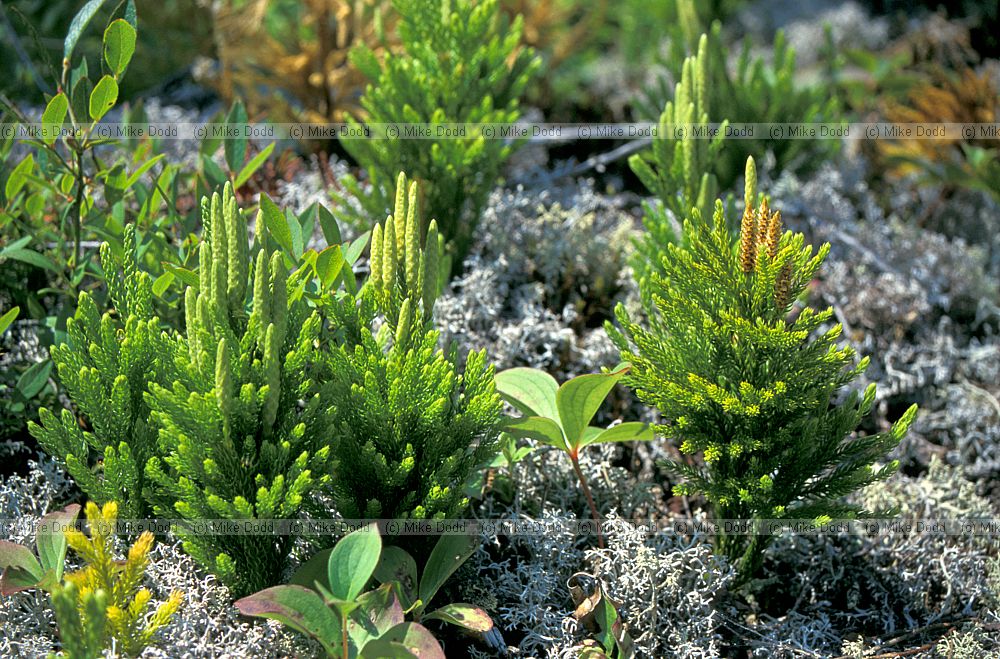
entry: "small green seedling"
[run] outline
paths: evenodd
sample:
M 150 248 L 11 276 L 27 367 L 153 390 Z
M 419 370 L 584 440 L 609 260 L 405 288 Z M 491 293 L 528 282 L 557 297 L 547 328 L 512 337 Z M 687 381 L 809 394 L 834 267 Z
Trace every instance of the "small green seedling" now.
M 62 579 L 67 546 L 67 541 L 63 531 L 77 520 L 80 509 L 80 505 L 74 504 L 61 511 L 48 514 L 41 519 L 36 534 L 37 559 L 28 547 L 7 541 L 0 541 L 0 568 L 2 572 L 0 579 L 0 595 L 7 596 L 23 591 L 36 588 L 51 592 Z
M 588 425 L 612 389 L 629 371 L 629 364 L 621 364 L 611 372 L 578 376 L 559 386 L 553 377 L 538 369 L 526 368 L 509 369 L 496 375 L 496 385 L 501 397 L 526 416 L 510 419 L 505 429 L 507 433 L 518 437 L 529 438 L 557 448 L 567 454 L 579 479 L 597 528 L 599 547 L 604 548 L 603 535 L 600 530 L 600 517 L 589 487 L 579 464 L 579 454 L 581 449 L 591 444 L 643 440 L 651 440 L 655 435 L 649 423 L 635 422 L 622 423 L 606 429 Z

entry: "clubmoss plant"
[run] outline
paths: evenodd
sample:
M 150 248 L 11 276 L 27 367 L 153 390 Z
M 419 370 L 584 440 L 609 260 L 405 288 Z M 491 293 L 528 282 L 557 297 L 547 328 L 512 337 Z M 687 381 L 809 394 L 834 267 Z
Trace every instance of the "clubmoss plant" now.
M 118 501 L 124 514 L 130 518 L 141 518 L 150 511 L 142 495 L 146 485 L 143 471 L 146 461 L 156 452 L 156 429 L 149 424 L 149 408 L 143 397 L 147 382 L 160 379 L 168 368 L 163 359 L 168 350 L 153 313 L 150 277 L 139 269 L 135 256 L 136 236 L 134 225 L 127 225 L 125 233 L 126 250 L 122 273 L 107 244 L 102 245 L 101 258 L 112 308 L 101 314 L 91 293 L 81 291 L 74 316 L 67 321 L 68 343 L 51 347 L 50 353 L 64 388 L 74 402 L 78 415 L 64 408 L 58 417 L 48 409 L 39 409 L 40 424 L 29 422 L 29 430 L 47 452 L 61 462 L 85 494 L 99 504 Z
M 60 420 L 45 411 L 32 431 L 55 457 L 63 461 L 87 493 L 101 504 L 123 495 L 130 515 L 150 509 L 158 516 L 174 519 L 286 519 L 296 517 L 310 492 L 328 481 L 328 423 L 313 381 L 321 319 L 302 296 L 290 294 L 283 255 L 259 250 L 251 260 L 245 217 L 238 209 L 231 185 L 201 204 L 205 234 L 199 248 L 199 275 L 184 288 L 186 332 L 163 331 L 151 310 L 149 277 L 138 270 L 134 248 L 125 251 L 124 277 L 108 279 L 119 321 L 110 312 L 101 317 L 90 297 L 84 294 L 70 330 L 71 344 L 52 350 L 70 393 L 94 431 L 84 432 L 72 412 L 64 411 Z M 240 595 L 277 583 L 294 538 L 290 536 L 197 534 L 178 528 L 186 551 Z M 104 271 L 118 271 L 108 249 L 103 250 Z
M 659 256 L 664 246 L 677 240 L 677 223 L 690 214 L 692 208 L 698 208 L 703 217 L 708 217 L 718 193 L 718 183 L 714 173 L 719 152 L 722 148 L 727 122 L 723 120 L 718 134 L 712 140 L 695 137 L 691 124 L 705 124 L 719 119 L 710 115 L 708 37 L 702 34 L 696 55 L 685 58 L 680 79 L 675 88 L 674 95 L 660 116 L 657 135 L 649 152 L 632 156 L 629 161 L 631 168 L 650 192 L 654 194 L 662 205 L 645 204 L 643 221 L 646 233 L 638 245 L 638 254 L 635 262 L 640 278 L 649 274 L 648 269 L 659 269 Z
M 313 381 L 321 319 L 302 297 L 289 295 L 288 276 L 281 253 L 258 251 L 251 273 L 246 224 L 229 186 L 223 193 L 202 204 L 207 232 L 200 246 L 199 285 L 185 288 L 186 333 L 172 338 L 167 356 L 175 369 L 172 380 L 150 381 L 145 399 L 158 432 L 158 452 L 146 465 L 146 477 L 151 483 L 150 499 L 156 515 L 189 519 L 288 519 L 297 516 L 309 492 L 327 482 L 328 423 Z M 250 592 L 278 581 L 294 537 L 290 536 L 193 534 L 181 529 L 185 550 L 238 593 Z
M 118 514 L 117 506 L 113 501 L 101 508 L 89 501 L 85 509 L 91 537 L 73 528 L 65 530 L 66 543 L 87 563 L 83 569 L 65 575 L 63 583 L 56 585 L 52 593 L 53 605 L 65 653 L 72 658 L 96 657 L 112 646 L 125 655 L 137 655 L 154 640 L 155 634 L 168 623 L 182 603 L 183 595 L 176 590 L 149 615 L 148 609 L 153 593 L 141 586 L 155 537 L 149 532 L 144 532 L 129 549 L 125 561 L 115 561 L 113 541 Z
M 645 101 L 640 101 L 640 112 L 650 117 L 656 116 L 669 98 L 671 90 L 666 80 L 676 81 L 683 78 L 684 54 L 704 53 L 705 61 L 700 75 L 705 96 L 713 121 L 727 120 L 734 123 L 819 123 L 839 120 L 839 107 L 836 95 L 819 85 L 809 85 L 796 78 L 794 49 L 789 46 L 782 31 L 778 31 L 774 40 L 772 55 L 768 59 L 752 56 L 750 40 L 745 41 L 733 70 L 729 66 L 729 49 L 723 37 L 721 23 L 717 20 L 707 26 L 700 16 L 694 0 L 676 0 L 679 19 L 670 49 L 661 63 L 670 75 L 647 92 Z M 833 139 L 809 140 L 787 139 L 787 134 L 742 135 L 737 142 L 740 148 L 727 148 L 720 152 L 713 170 L 723 191 L 738 179 L 746 153 L 773 152 L 779 170 L 810 168 L 837 152 L 840 141 Z M 706 218 L 711 214 L 703 211 L 702 216 Z
M 443 284 L 442 245 L 435 222 L 431 222 L 421 248 L 418 187 L 401 176 L 395 212 L 372 231 L 371 274 L 359 296 L 327 301 L 324 307 L 341 342 L 331 349 L 322 380 L 333 428 L 339 439 L 331 445 L 339 474 L 332 484 L 336 507 L 345 517 L 388 518 L 400 517 L 433 518 L 455 516 L 468 504 L 462 490 L 476 468 L 495 453 L 501 403 L 493 382 L 494 371 L 484 352 L 470 352 L 463 366 L 459 364 L 456 347 L 438 348 L 439 332 L 433 329 L 432 311 Z
M 402 51 L 398 56 L 386 55 L 380 60 L 369 48 L 361 46 L 352 53 L 352 61 L 370 81 L 361 102 L 369 122 L 376 124 L 486 124 L 515 122 L 519 116 L 518 100 L 540 64 L 530 49 L 519 46 L 522 24 L 520 17 L 508 24 L 496 0 L 429 2 L 425 0 L 394 0 Z M 441 233 L 453 247 L 456 267 L 461 267 L 483 207 L 513 146 L 502 139 L 489 139 L 467 127 L 467 136 L 432 135 L 427 139 L 342 139 L 343 147 L 366 169 L 374 189 L 366 210 L 373 216 L 364 219 L 369 223 L 384 216 L 392 203 L 392 182 L 401 169 L 421 183 L 421 202 L 426 219 L 436 219 Z
M 736 241 L 727 229 L 721 201 L 711 221 L 703 221 L 697 211 L 684 225 L 685 243 L 668 245 L 661 263 L 663 270 L 643 282 L 655 307 L 646 327 L 634 322 L 620 304 L 616 311 L 621 330 L 606 324 L 610 336 L 633 367 L 628 380 L 643 401 L 657 408 L 665 420 L 658 431 L 677 442 L 683 454 L 701 454 L 701 466 L 673 460 L 665 466 L 684 480 L 673 489 L 679 494 L 703 494 L 719 519 L 756 520 L 778 518 L 823 520 L 860 517 L 872 514 L 856 505 L 842 502 L 842 497 L 868 484 L 886 479 L 899 467 L 896 461 L 880 464 L 887 452 L 901 441 L 916 413 L 916 405 L 908 409 L 889 431 L 865 436 L 855 434 L 859 421 L 872 409 L 876 386 L 841 397 L 842 389 L 866 370 L 868 358 L 856 363 L 854 349 L 839 346 L 840 324 L 825 329 L 834 311 L 805 308 L 790 317 L 793 302 L 805 291 L 829 251 L 828 243 L 816 251 L 804 244 L 805 236 L 782 231 L 780 213 L 769 210 L 766 200 L 746 208 Z M 717 550 L 737 565 L 741 581 L 749 579 L 758 568 L 768 535 L 727 535 L 717 536 Z M 747 199 L 757 198 L 755 189 L 749 188 Z

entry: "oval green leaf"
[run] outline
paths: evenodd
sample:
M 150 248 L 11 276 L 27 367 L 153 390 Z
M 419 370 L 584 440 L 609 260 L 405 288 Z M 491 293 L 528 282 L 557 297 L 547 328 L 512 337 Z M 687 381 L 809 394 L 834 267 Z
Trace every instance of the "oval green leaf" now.
M 563 432 L 556 422 L 546 417 L 530 416 L 512 419 L 505 425 L 504 430 L 511 435 L 522 438 L 529 438 L 557 448 L 564 451 L 568 451 Z
M 105 31 L 103 40 L 104 46 L 104 57 L 110 69 L 116 77 L 123 73 L 134 53 L 136 42 L 136 29 L 123 19 L 117 19 L 110 24 Z
M 31 584 L 36 583 L 42 578 L 44 571 L 35 557 L 27 547 L 8 541 L 0 541 L 0 566 L 4 571 L 11 570 L 11 572 L 25 573 L 29 577 L 35 579 Z M 22 585 L 23 579 L 17 579 L 18 585 Z
M 46 385 L 54 363 L 50 359 L 46 361 L 35 363 L 24 372 L 17 381 L 15 388 L 25 400 L 30 400 L 40 392 Z
M 59 270 L 53 261 L 47 257 L 33 250 L 25 248 L 10 250 L 5 250 L 2 257 L 17 260 L 53 272 L 58 272 Z
M 22 160 L 11 172 L 5 184 L 5 195 L 8 205 L 28 181 L 28 176 L 34 171 L 34 160 L 33 156 L 30 152 Z
M 71 23 L 64 42 L 64 59 L 67 60 L 71 57 L 76 44 L 87 25 L 106 0 L 89 0 L 74 17 Z
M 570 449 L 579 447 L 583 439 L 584 431 L 615 384 L 627 374 L 627 368 L 615 372 L 579 376 L 568 381 L 559 388 L 556 398 L 561 423 Z
M 276 143 L 272 142 L 252 158 L 239 172 L 234 181 L 234 188 L 238 189 L 246 183 L 250 178 L 264 163 L 274 150 Z
M 383 549 L 380 561 L 374 573 L 375 579 L 384 584 L 395 582 L 399 585 L 401 594 L 404 600 L 401 604 L 408 609 L 417 598 L 418 574 L 415 559 L 406 551 L 398 547 L 388 546 Z
M 640 422 L 629 422 L 622 423 L 590 436 L 585 436 L 583 445 L 598 443 L 622 442 L 635 441 L 645 441 L 652 440 L 655 436 L 653 428 L 651 424 Z
M 393 627 L 380 637 L 366 644 L 362 651 L 362 657 L 370 659 L 392 659 L 411 656 L 421 659 L 446 659 L 443 649 L 428 629 L 418 623 L 407 622 Z
M 329 556 L 333 549 L 333 547 L 319 551 L 298 568 L 289 581 L 290 585 L 300 585 L 317 591 L 317 584 L 329 590 L 327 569 Z
M 378 563 L 382 548 L 381 538 L 376 524 L 369 524 L 366 528 L 355 531 L 342 538 L 333 549 L 328 560 L 328 578 L 331 592 L 335 598 L 349 602 L 355 601 L 372 575 Z
M 67 113 L 69 104 L 67 96 L 62 92 L 60 92 L 50 99 L 42 115 L 42 136 L 43 142 L 47 145 L 52 145 L 56 140 Z
M 259 205 L 264 224 L 268 232 L 275 240 L 286 254 L 296 260 L 294 253 L 293 236 L 286 216 L 268 196 L 262 192 Z
M 338 224 L 332 213 L 324 206 L 320 204 L 316 204 L 321 229 L 328 245 L 337 245 L 341 243 L 342 239 Z
M 526 415 L 544 417 L 560 422 L 556 400 L 558 384 L 552 376 L 540 370 L 531 368 L 513 368 L 501 372 L 494 376 L 498 392 L 507 402 Z
M 248 116 L 242 101 L 236 100 L 232 106 L 226 120 L 227 128 L 231 130 L 236 137 L 225 140 L 224 147 L 225 159 L 230 172 L 235 173 L 241 170 L 245 161 L 247 144 L 248 140 L 246 136 L 246 125 L 248 121 Z
M 65 529 L 77 519 L 81 506 L 77 504 L 73 504 L 62 510 L 47 514 L 40 520 L 36 535 L 36 545 L 41 566 L 45 571 L 54 570 L 57 580 L 61 579 L 65 562 L 67 547 Z
M 466 603 L 452 603 L 444 606 L 424 616 L 423 620 L 434 619 L 443 621 L 480 634 L 488 632 L 493 628 L 494 624 L 489 615 L 482 609 Z
M 17 317 L 20 310 L 19 306 L 15 306 L 9 310 L 0 317 L 0 334 L 2 334 L 13 322 Z
M 90 95 L 89 106 L 89 114 L 93 121 L 98 121 L 115 105 L 118 95 L 118 85 L 114 78 L 108 75 L 104 75 L 94 88 Z
M 235 605 L 242 615 L 273 619 L 282 623 L 318 640 L 331 656 L 336 656 L 341 637 L 341 626 L 338 618 L 317 593 L 304 587 L 287 585 L 272 587 L 236 601 Z
M 433 597 L 450 576 L 474 553 L 479 544 L 479 538 L 470 535 L 458 534 L 448 534 L 441 536 L 432 551 L 427 561 L 419 586 L 419 597 L 422 603 L 421 609 L 426 609 Z

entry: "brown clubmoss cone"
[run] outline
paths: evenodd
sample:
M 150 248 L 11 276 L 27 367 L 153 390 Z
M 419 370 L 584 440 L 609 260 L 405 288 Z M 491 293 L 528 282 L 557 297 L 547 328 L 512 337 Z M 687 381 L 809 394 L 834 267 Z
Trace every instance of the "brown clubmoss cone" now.
M 744 273 L 748 273 L 753 272 L 756 264 L 757 218 L 754 209 L 748 205 L 744 212 L 741 223 L 740 260 L 741 267 Z
M 780 211 L 774 211 L 766 221 L 766 232 L 762 232 L 762 238 L 768 254 L 771 259 L 775 258 L 777 254 L 782 232 L 782 227 Z M 758 222 L 764 227 L 765 218 L 762 216 Z
M 775 305 L 777 309 L 781 310 L 786 308 L 790 301 L 791 274 L 791 265 L 787 263 L 782 267 L 775 284 Z

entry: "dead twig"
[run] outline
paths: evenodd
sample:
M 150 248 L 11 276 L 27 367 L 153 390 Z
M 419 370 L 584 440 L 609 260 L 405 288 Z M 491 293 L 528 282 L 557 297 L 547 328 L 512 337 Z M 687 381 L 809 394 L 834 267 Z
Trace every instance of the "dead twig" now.
M 514 185 L 524 185 L 530 187 L 544 187 L 561 178 L 580 176 L 594 169 L 600 171 L 609 164 L 638 152 L 652 144 L 652 138 L 644 138 L 628 142 L 608 152 L 590 157 L 581 163 L 550 172 L 542 176 L 526 177 L 512 180 Z

